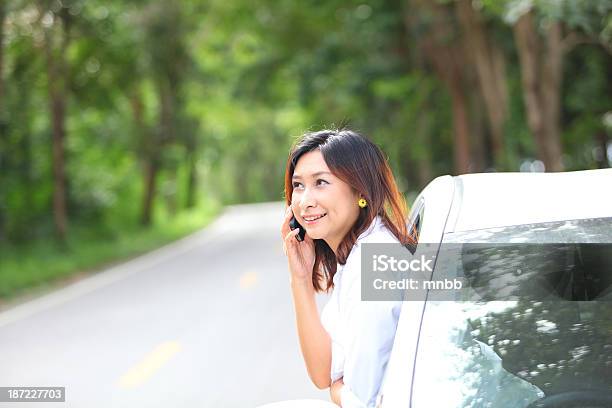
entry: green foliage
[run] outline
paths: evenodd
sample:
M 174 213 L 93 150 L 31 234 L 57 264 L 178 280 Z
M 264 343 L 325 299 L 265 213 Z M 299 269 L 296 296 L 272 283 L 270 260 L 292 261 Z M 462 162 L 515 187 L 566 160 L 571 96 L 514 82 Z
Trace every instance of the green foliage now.
M 249 1 L 121 1 L 77 0 L 61 1 L 9 1 L 4 29 L 2 80 L 3 90 L 0 99 L 0 245 L 18 245 L 53 239 L 53 168 L 47 68 L 43 37 L 49 15 L 67 15 L 71 28 L 66 52 L 67 100 L 65 141 L 68 214 L 72 228 L 103 232 L 124 225 L 135 225 L 143 210 L 146 162 L 158 165 L 153 213 L 180 214 L 188 206 L 190 179 L 195 175 L 196 195 L 222 203 L 282 200 L 285 159 L 295 138 L 306 131 L 347 124 L 366 133 L 384 149 L 403 191 L 411 196 L 435 176 L 453 172 L 453 114 L 450 93 L 422 52 L 422 39 L 406 26 L 406 18 L 416 14 L 415 2 L 351 1 L 304 2 L 259 0 Z M 563 21 L 565 40 L 575 42 L 564 58 L 561 128 L 567 169 L 583 169 L 601 165 L 592 152 L 602 146 L 601 135 L 608 137 L 603 118 L 610 110 L 610 40 L 612 36 L 611 0 L 585 1 L 515 0 L 470 2 L 481 15 L 488 36 L 505 57 L 509 98 L 503 139 L 509 170 L 517 171 L 524 160 L 536 159 L 536 148 L 525 119 L 520 71 L 511 26 L 522 13 L 535 8 L 540 29 L 551 19 Z M 450 15 L 448 23 L 457 29 L 456 0 L 436 1 Z M 484 126 L 483 164 L 474 171 L 485 171 L 492 161 Z M 454 48 L 468 51 L 459 34 L 447 39 Z M 469 82 L 468 97 L 480 98 L 476 83 Z M 422 27 L 432 17 L 424 13 L 415 15 Z M 475 122 L 480 112 L 470 112 Z

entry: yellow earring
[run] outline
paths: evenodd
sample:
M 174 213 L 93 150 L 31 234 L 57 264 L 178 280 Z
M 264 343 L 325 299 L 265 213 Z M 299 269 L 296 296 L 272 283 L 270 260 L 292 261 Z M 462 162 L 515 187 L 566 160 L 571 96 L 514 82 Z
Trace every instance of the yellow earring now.
M 367 206 L 367 202 L 364 198 L 360 198 L 362 199 L 359 199 L 358 204 L 360 208 L 365 208 Z

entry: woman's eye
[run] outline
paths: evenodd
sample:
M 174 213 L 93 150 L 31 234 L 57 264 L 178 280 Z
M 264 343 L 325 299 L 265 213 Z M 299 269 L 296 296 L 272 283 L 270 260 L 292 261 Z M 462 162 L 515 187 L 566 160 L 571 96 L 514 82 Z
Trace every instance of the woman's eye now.
M 294 189 L 302 186 L 302 183 L 298 182 L 293 182 L 292 185 Z M 320 179 L 319 178 L 316 182 L 317 185 L 325 183 L 325 184 L 329 184 L 326 180 Z

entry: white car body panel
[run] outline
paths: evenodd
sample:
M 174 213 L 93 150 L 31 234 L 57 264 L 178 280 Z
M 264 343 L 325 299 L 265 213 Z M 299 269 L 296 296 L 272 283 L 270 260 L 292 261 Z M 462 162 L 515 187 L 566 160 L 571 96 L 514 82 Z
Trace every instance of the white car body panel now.
M 453 210 L 445 232 L 455 232 L 533 223 L 607 217 L 612 216 L 612 169 L 601 169 L 560 173 L 487 173 L 462 175 L 454 178 L 457 195 L 453 202 Z
M 506 226 L 579 219 L 612 217 L 612 169 L 555 173 L 485 173 L 438 177 L 426 186 L 416 200 L 424 199 L 424 211 L 419 242 L 440 243 L 445 234 Z M 410 406 L 412 380 L 420 327 L 425 301 L 406 301 L 402 308 L 394 344 L 383 385 L 381 407 L 397 408 Z

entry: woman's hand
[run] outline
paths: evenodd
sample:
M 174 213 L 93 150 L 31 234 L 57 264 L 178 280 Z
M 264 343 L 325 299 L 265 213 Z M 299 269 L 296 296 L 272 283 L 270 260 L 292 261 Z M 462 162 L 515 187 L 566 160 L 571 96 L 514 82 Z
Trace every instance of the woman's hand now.
M 303 241 L 297 241 L 296 236 L 299 232 L 299 228 L 291 230 L 289 223 L 293 213 L 290 205 L 286 211 L 284 220 L 281 229 L 281 236 L 283 239 L 283 247 L 285 254 L 288 258 L 289 267 L 292 281 L 311 282 L 315 259 L 315 250 L 314 241 L 306 234 Z
M 332 383 L 330 387 L 330 394 L 332 402 L 338 405 L 339 406 L 341 406 L 341 390 L 344 385 L 343 381 L 343 377 L 341 377 L 341 378 Z

